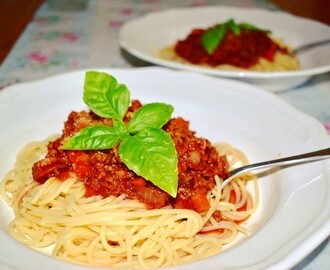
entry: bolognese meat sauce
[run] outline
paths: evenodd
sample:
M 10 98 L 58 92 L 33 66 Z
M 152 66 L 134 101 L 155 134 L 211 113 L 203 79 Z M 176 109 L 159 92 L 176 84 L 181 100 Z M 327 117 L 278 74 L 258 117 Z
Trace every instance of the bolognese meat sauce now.
M 208 140 L 195 136 L 195 132 L 189 130 L 189 122 L 179 117 L 170 120 L 163 128 L 173 139 L 178 155 L 178 192 L 176 198 L 172 198 L 165 192 L 127 168 L 125 164 L 121 161 L 117 151 L 117 147 L 107 150 L 88 150 L 84 151 L 62 150 L 61 146 L 65 140 L 85 127 L 98 124 L 112 126 L 112 120 L 101 118 L 93 113 L 83 111 L 81 112 L 71 112 L 64 126 L 63 133 L 59 139 L 49 142 L 47 156 L 33 165 L 32 171 L 34 180 L 43 183 L 51 177 L 56 177 L 61 180 L 65 180 L 72 174 L 84 182 L 86 189 L 86 196 L 99 195 L 106 197 L 112 195 L 117 196 L 124 194 L 131 199 L 136 199 L 145 204 L 148 209 L 160 208 L 167 205 L 171 205 L 176 208 L 192 209 L 198 212 L 203 212 L 209 208 L 207 194 L 215 185 L 214 176 L 226 177 L 228 165 L 226 158 L 220 156 Z M 131 105 L 125 117 L 125 121 L 129 120 L 137 109 L 143 105 L 135 99 Z
M 266 32 L 257 30 L 251 30 L 243 29 L 239 35 L 229 31 L 227 31 L 223 39 L 212 54 L 208 54 L 204 48 L 201 41 L 201 36 L 209 29 L 198 29 L 193 30 L 185 39 L 177 42 L 174 48 L 176 54 L 193 64 L 204 64 L 212 66 L 229 65 L 247 69 L 258 63 L 260 58 L 264 58 L 269 61 L 273 61 L 275 56 L 276 52 L 280 52 L 284 54 L 288 54 L 287 48 L 282 48 L 269 37 Z

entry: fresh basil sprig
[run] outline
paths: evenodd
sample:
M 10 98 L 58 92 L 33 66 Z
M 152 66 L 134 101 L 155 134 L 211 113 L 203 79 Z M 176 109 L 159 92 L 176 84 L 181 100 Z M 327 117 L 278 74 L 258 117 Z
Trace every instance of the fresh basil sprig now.
M 272 33 L 268 30 L 264 30 L 257 27 L 252 24 L 248 23 L 243 23 L 237 24 L 234 19 L 229 19 L 229 20 L 221 24 L 219 24 L 209 29 L 202 34 L 201 38 L 201 42 L 203 47 L 209 55 L 213 54 L 213 53 L 222 41 L 226 35 L 227 31 L 230 31 L 236 35 L 240 35 L 242 29 L 258 31 L 262 31 L 268 33 Z
M 130 93 L 126 86 L 118 83 L 114 77 L 105 73 L 92 71 L 86 73 L 84 87 L 83 100 L 95 114 L 105 118 L 111 118 L 113 121 L 113 127 L 99 125 L 91 126 L 83 129 L 67 140 L 62 147 L 65 150 L 100 150 L 109 149 L 115 146 L 119 145 L 118 150 L 119 155 L 122 161 L 127 167 L 138 175 L 150 181 L 173 197 L 176 197 L 178 183 L 177 154 L 173 140 L 161 127 L 168 122 L 174 109 L 172 106 L 164 103 L 150 103 L 143 106 L 137 110 L 130 121 L 126 124 L 123 119 L 126 114 L 129 107 L 130 99 Z

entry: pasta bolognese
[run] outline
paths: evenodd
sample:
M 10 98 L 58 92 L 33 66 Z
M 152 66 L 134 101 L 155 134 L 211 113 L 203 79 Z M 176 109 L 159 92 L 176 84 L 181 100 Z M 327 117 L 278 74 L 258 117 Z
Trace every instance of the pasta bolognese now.
M 232 19 L 208 28 L 195 28 L 183 39 L 168 47 L 164 48 L 159 51 L 159 57 L 163 59 L 184 63 L 226 70 L 245 70 L 266 72 L 273 71 L 279 71 L 298 70 L 300 66 L 299 62 L 295 56 L 291 53 L 292 49 L 282 41 L 270 35 L 270 31 L 260 29 L 253 25 L 246 23 L 237 23 Z
M 241 223 L 256 211 L 259 201 L 258 185 L 254 176 L 249 173 L 238 177 L 224 188 L 220 186 L 229 169 L 240 163 L 245 164 L 247 160 L 244 154 L 229 145 L 221 143 L 213 145 L 206 139 L 198 137 L 189 127 L 189 122 L 180 117 L 162 121 L 159 134 L 152 127 L 153 133 L 146 126 L 138 127 L 134 121 L 153 114 L 161 104 L 145 107 L 138 101 L 133 101 L 122 116 L 127 129 L 118 133 L 122 138 L 112 148 L 104 147 L 104 137 L 114 137 L 114 130 L 106 134 L 102 133 L 102 142 L 94 140 L 105 127 L 117 127 L 118 123 L 96 114 L 95 106 L 91 105 L 93 111 L 71 112 L 64 126 L 62 134 L 40 142 L 33 142 L 26 145 L 18 155 L 12 170 L 7 173 L 1 183 L 0 191 L 3 198 L 13 209 L 15 217 L 8 226 L 9 233 L 19 241 L 29 246 L 39 249 L 50 247 L 52 255 L 65 260 L 88 265 L 99 266 L 139 268 L 153 268 L 176 265 L 201 259 L 215 254 L 221 251 L 223 246 L 234 241 L 239 233 L 251 234 Z M 143 149 L 149 148 L 148 155 L 154 157 L 153 149 L 171 159 L 172 152 L 163 150 L 157 143 L 148 148 L 151 141 L 164 132 L 168 135 L 176 150 L 174 161 L 177 171 L 174 175 L 179 180 L 174 189 L 168 187 L 168 183 L 159 183 L 153 176 L 134 166 L 125 153 L 125 149 L 131 140 L 146 139 L 146 130 L 150 131 Z M 85 87 L 89 83 L 95 84 L 101 78 L 109 79 L 109 74 L 87 73 Z M 120 91 L 124 85 L 118 85 L 111 77 L 112 84 L 108 84 Z M 247 189 L 247 182 L 253 183 L 254 197 Z M 84 95 L 85 103 L 91 104 L 89 97 Z M 167 164 L 160 156 L 157 162 Z M 157 170 L 157 174 L 163 174 L 161 166 Z M 98 127 L 97 132 L 91 131 L 90 127 Z M 142 149 L 138 156 L 145 157 Z M 145 177 L 137 174 L 140 170 Z M 129 129 L 131 134 L 123 134 Z M 144 160 L 143 166 L 150 161 Z M 130 152 L 134 152 L 134 147 L 130 148 Z M 84 137 L 88 131 L 89 137 Z

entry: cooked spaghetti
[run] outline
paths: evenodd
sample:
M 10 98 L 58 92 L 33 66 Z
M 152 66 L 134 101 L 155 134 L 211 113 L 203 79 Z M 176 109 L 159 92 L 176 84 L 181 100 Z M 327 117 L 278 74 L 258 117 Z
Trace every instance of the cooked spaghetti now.
M 29 143 L 17 157 L 14 167 L 4 178 L 1 184 L 1 195 L 14 210 L 15 218 L 9 225 L 8 230 L 11 235 L 26 245 L 37 248 L 52 247 L 52 255 L 59 258 L 77 263 L 100 266 L 144 268 L 155 268 L 180 264 L 197 260 L 222 252 L 223 246 L 234 241 L 240 231 L 248 236 L 250 231 L 240 225 L 241 221 L 246 220 L 256 209 L 258 205 L 258 187 L 253 175 L 245 175 L 237 178 L 221 190 L 221 180 L 215 176 L 216 187 L 207 194 L 210 205 L 208 211 L 201 213 L 186 209 L 174 209 L 168 206 L 161 209 L 147 210 L 144 204 L 134 200 L 127 199 L 125 195 L 105 197 L 99 196 L 84 197 L 86 189 L 82 181 L 73 176 L 64 181 L 51 177 L 43 185 L 33 180 L 31 171 L 32 165 L 46 153 L 48 141 Z M 237 155 L 237 151 L 230 146 L 224 147 L 220 144 L 220 148 L 227 157 L 232 158 L 231 163 L 242 162 Z M 247 181 L 253 179 L 255 191 L 255 198 L 254 202 L 246 188 Z
M 227 174 L 228 168 L 247 163 L 247 159 L 241 152 L 226 144 L 213 145 L 206 139 L 198 137 L 189 128 L 189 122 L 180 117 L 170 119 L 162 128 L 161 134 L 166 133 L 172 140 L 178 156 L 178 185 L 175 197 L 169 194 L 160 186 L 140 176 L 126 166 L 120 156 L 120 146 L 95 150 L 66 150 L 64 145 L 87 127 L 98 128 L 97 132 L 116 125 L 111 119 L 101 117 L 92 112 L 71 112 L 64 126 L 62 135 L 43 141 L 30 143 L 20 152 L 12 169 L 5 175 L 0 187 L 1 196 L 13 209 L 15 217 L 8 226 L 8 232 L 22 243 L 45 252 L 51 250 L 51 255 L 65 260 L 87 265 L 142 269 L 177 265 L 208 257 L 221 251 L 223 246 L 233 242 L 239 233 L 249 235 L 250 231 L 242 226 L 244 221 L 256 211 L 259 201 L 259 194 L 255 176 L 248 174 L 238 177 L 225 187 L 221 187 L 222 180 Z M 141 116 L 142 103 L 133 100 L 125 114 L 123 123 L 133 123 L 136 115 Z M 105 74 L 89 73 L 86 81 L 92 78 L 110 78 Z M 167 107 L 158 103 L 143 109 L 149 112 L 159 106 Z M 247 182 L 253 183 L 254 197 L 247 189 Z M 129 127 L 132 132 L 138 128 L 131 124 Z M 131 135 L 126 134 L 122 143 Z M 157 152 L 163 146 L 156 145 Z M 124 87 L 119 85 L 120 91 Z

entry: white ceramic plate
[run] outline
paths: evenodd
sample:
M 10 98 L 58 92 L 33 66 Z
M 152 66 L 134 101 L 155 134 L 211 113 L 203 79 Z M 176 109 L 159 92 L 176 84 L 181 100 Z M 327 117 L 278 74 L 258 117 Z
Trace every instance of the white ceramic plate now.
M 271 30 L 273 35 L 295 48 L 302 45 L 321 40 L 330 39 L 330 27 L 324 24 L 314 21 L 294 16 L 287 13 L 271 11 L 261 9 L 224 7 L 222 6 L 211 6 L 207 7 L 203 7 L 167 10 L 160 12 L 151 13 L 139 18 L 131 20 L 121 28 L 119 38 L 121 46 L 130 53 L 139 58 L 151 63 L 172 68 L 188 70 L 198 72 L 224 77 L 244 80 L 271 91 L 278 91 L 294 87 L 306 81 L 313 75 L 324 73 L 330 70 L 330 44 L 322 46 L 321 48 L 312 50 L 302 54 L 298 57 L 302 65 L 302 69 L 298 71 L 281 72 L 228 71 L 205 67 L 201 67 L 194 65 L 179 63 L 173 61 L 160 59 L 157 55 L 162 48 L 167 47 L 186 37 L 192 29 L 197 27 L 204 28 L 208 27 L 220 22 L 233 18 L 238 22 L 250 22 L 262 28 Z
M 261 161 L 329 147 L 330 141 L 322 125 L 316 120 L 293 108 L 273 94 L 243 83 L 181 71 L 172 71 L 160 68 L 143 68 L 139 69 L 111 69 L 103 71 L 113 75 L 130 89 L 132 98 L 138 98 L 143 102 L 158 101 L 171 103 L 175 108 L 175 115 L 190 120 L 191 126 L 198 134 L 211 140 L 228 142 L 244 151 L 252 162 Z M 246 225 L 253 232 L 250 237 L 241 236 L 235 243 L 222 253 L 212 257 L 189 265 L 189 269 L 277 269 L 289 268 L 300 261 L 328 236 L 330 228 L 330 162 L 323 161 L 284 169 L 260 179 L 261 203 L 257 213 L 248 220 Z M 0 179 L 10 169 L 19 150 L 27 143 L 33 140 L 41 140 L 62 130 L 63 124 L 70 111 L 85 109 L 82 98 L 84 71 L 80 71 L 61 75 L 34 82 L 14 85 L 0 92 L 0 122 L 1 126 L 0 139 Z M 12 217 L 11 209 L 0 200 L 0 269 L 91 269 L 55 259 L 24 246 L 9 236 L 6 232 L 7 225 Z M 186 265 L 170 269 L 186 269 Z

